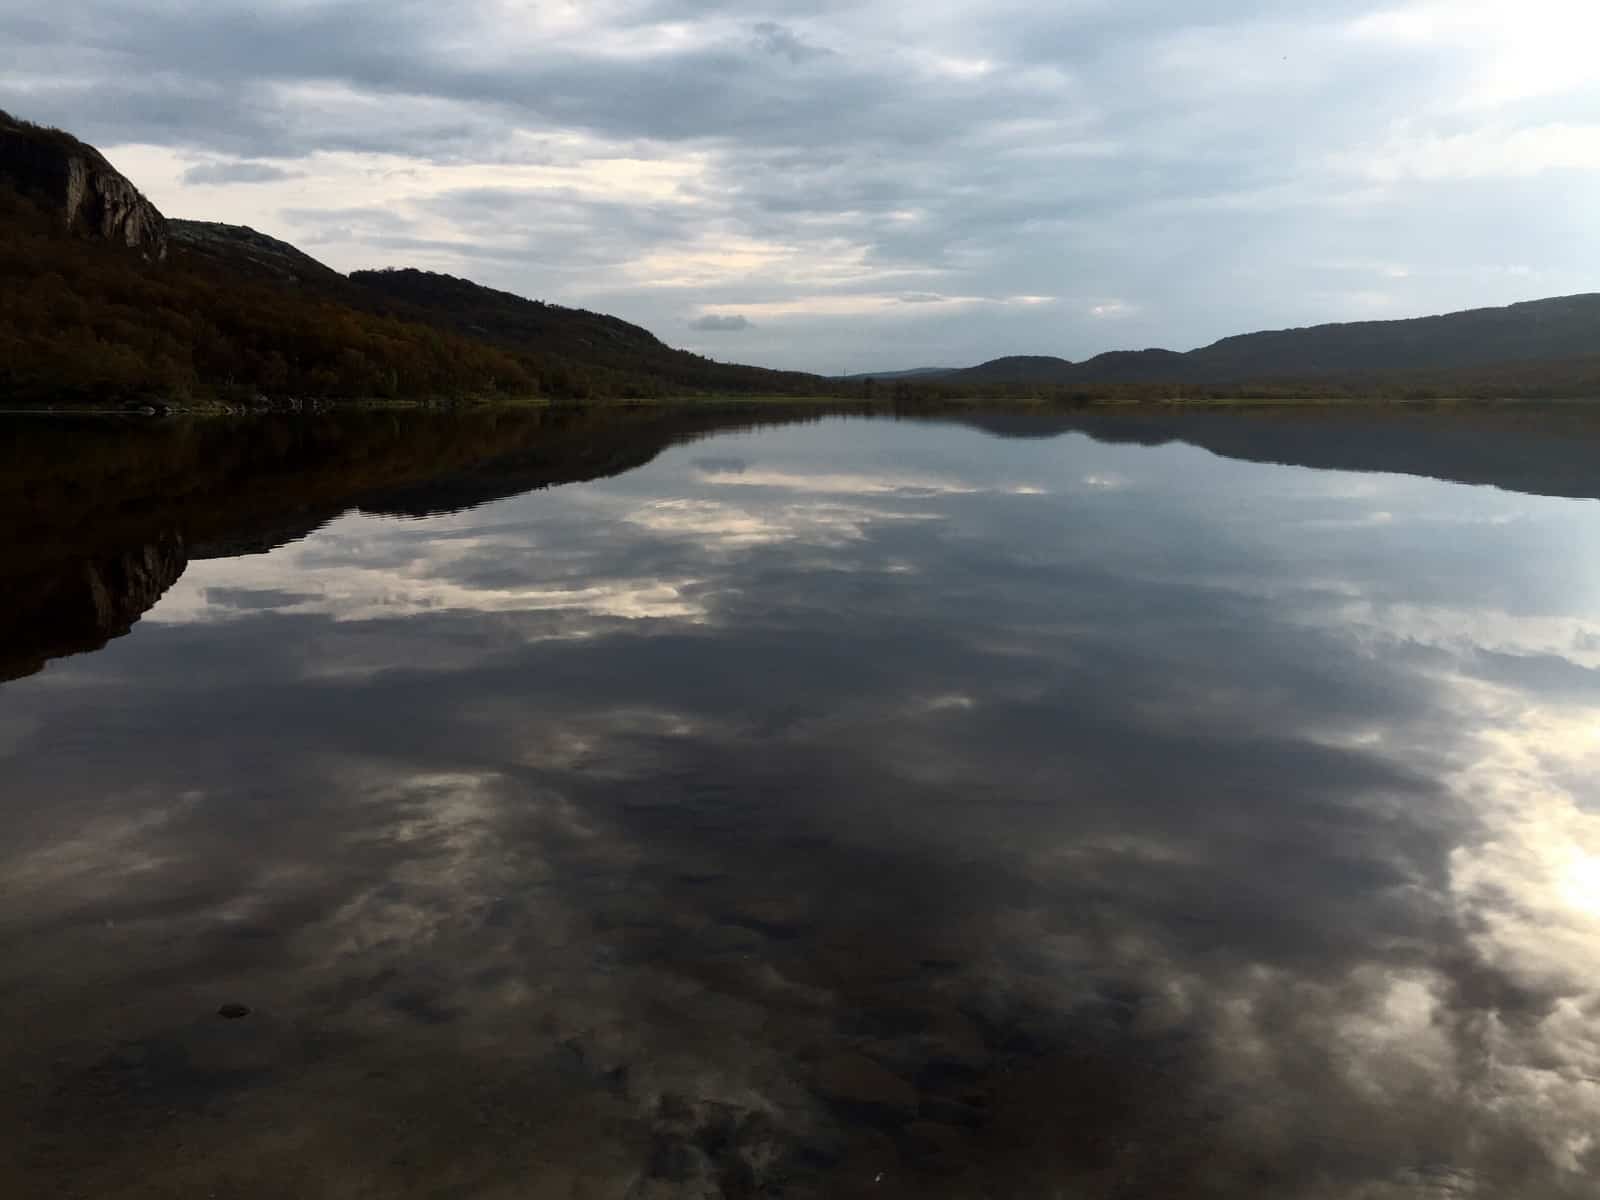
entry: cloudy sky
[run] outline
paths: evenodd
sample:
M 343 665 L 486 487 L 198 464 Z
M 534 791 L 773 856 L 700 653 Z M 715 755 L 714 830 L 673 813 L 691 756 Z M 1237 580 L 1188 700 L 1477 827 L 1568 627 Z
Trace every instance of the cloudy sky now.
M 1162 345 L 1182 350 L 1243 329 L 1409 315 L 1596 289 L 1600 247 L 1588 228 L 1600 205 L 1600 86 L 1591 68 L 1600 12 L 1591 0 L 1054 0 L 920 0 L 919 4 L 825 0 L 464 0 L 446 5 L 415 0 L 0 0 L 0 107 L 67 128 L 102 147 L 168 214 L 241 222 L 288 239 L 337 268 L 408 264 L 457 273 L 526 295 L 620 314 L 674 343 L 720 358 L 828 372 L 969 363 L 1009 352 L 1083 357 L 1105 349 Z

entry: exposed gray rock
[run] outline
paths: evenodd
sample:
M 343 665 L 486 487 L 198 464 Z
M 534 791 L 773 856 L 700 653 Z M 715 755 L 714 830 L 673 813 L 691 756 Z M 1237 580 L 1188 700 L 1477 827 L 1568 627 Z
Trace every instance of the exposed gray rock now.
M 154 261 L 166 258 L 168 247 L 167 222 L 160 212 L 97 150 L 66 133 L 20 121 L 0 111 L 0 179 L 57 214 L 63 225 L 77 234 L 127 247 Z
M 171 240 L 198 256 L 223 266 L 236 275 L 256 276 L 290 284 L 313 282 L 328 284 L 342 280 L 338 273 L 290 244 L 248 227 L 214 222 L 172 219 L 167 222 Z

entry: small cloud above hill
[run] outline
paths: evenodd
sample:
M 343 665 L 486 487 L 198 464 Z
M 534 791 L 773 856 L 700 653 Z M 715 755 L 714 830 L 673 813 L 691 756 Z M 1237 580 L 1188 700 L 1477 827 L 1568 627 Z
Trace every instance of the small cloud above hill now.
M 1139 310 L 1135 305 L 1119 300 L 1109 300 L 1091 306 L 1088 311 L 1093 318 L 1101 320 L 1113 320 L 1137 315 Z
M 289 171 L 266 163 L 245 161 L 232 162 L 219 161 L 200 164 L 186 170 L 182 177 L 184 184 L 197 185 L 274 182 L 298 177 L 298 173 Z
M 691 322 L 690 327 L 696 330 L 710 332 L 740 332 L 753 328 L 753 324 L 743 315 L 726 315 L 708 314 Z

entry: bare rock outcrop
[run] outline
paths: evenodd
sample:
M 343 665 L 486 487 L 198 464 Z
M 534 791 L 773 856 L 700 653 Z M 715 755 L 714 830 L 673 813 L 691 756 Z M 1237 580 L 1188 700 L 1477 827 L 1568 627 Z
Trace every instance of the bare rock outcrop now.
M 288 243 L 259 232 L 249 227 L 194 220 L 168 219 L 168 231 L 171 239 L 183 250 L 195 258 L 224 268 L 235 278 L 263 279 L 290 285 L 310 283 L 326 288 L 343 286 L 347 282 L 338 273 Z
M 56 215 L 65 227 L 83 236 L 128 247 L 147 258 L 159 261 L 166 257 L 168 245 L 167 221 L 151 202 L 97 150 L 62 131 L 22 121 L 0 111 L 0 179 Z

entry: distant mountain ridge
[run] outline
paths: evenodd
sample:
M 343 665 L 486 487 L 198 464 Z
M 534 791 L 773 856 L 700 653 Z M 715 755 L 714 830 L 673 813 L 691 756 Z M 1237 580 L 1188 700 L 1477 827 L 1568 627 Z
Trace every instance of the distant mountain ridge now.
M 939 367 L 924 367 L 890 371 L 868 372 L 851 374 L 835 377 L 846 382 L 910 379 L 943 376 L 955 372 L 959 368 Z
M 1578 359 L 1600 354 L 1600 294 L 1588 293 L 1409 319 L 1329 324 L 1235 335 L 1187 353 L 1158 349 L 1107 352 L 1080 362 L 1049 356 L 1008 356 L 967 368 L 936 372 L 884 372 L 870 376 L 882 380 L 916 373 L 946 384 L 1042 384 L 1064 386 L 1141 383 L 1225 384 L 1277 379 L 1362 376 L 1412 371 L 1451 371 L 1521 362 Z

